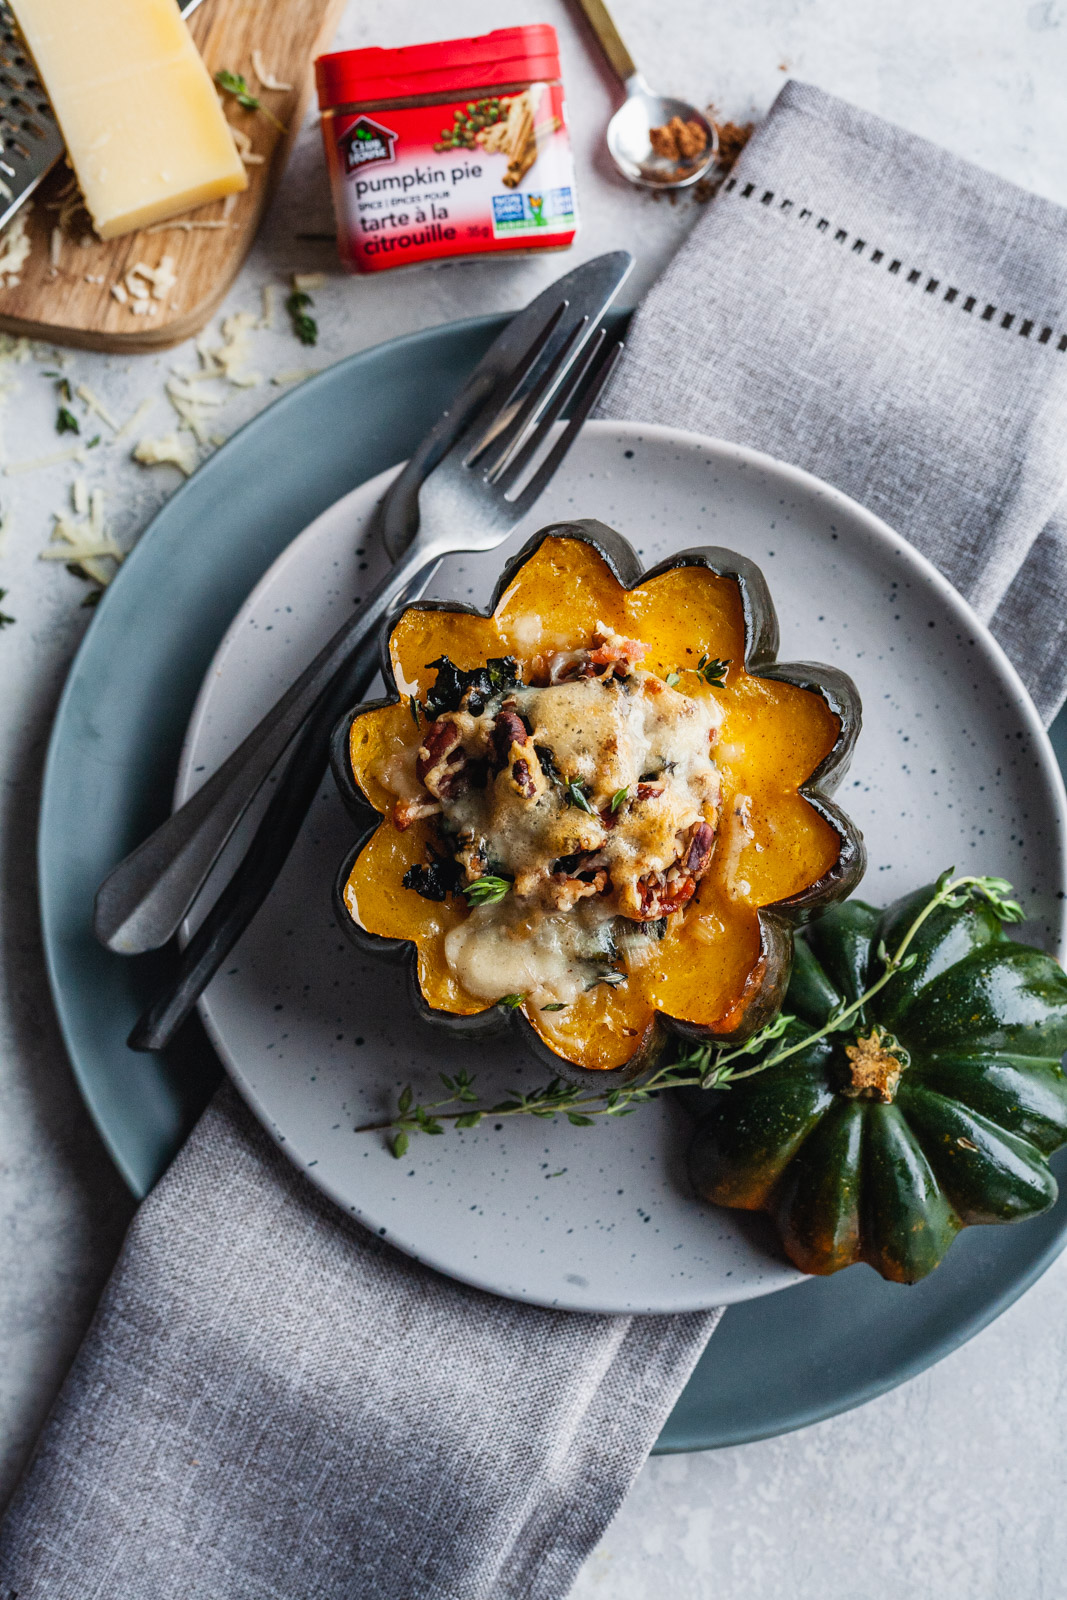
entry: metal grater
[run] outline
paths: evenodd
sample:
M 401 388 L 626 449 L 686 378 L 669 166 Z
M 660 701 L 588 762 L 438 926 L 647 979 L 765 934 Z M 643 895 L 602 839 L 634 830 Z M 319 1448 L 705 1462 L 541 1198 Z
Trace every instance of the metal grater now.
M 5 0 L 0 0 L 0 228 L 8 222 L 64 154 L 64 142 L 49 102 L 18 29 L 14 15 Z M 190 0 L 179 8 L 186 18 L 202 0 Z

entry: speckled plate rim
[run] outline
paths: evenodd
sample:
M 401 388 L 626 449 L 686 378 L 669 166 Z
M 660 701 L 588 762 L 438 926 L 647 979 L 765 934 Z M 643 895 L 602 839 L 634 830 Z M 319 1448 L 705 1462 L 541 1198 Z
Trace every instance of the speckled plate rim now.
M 135 1194 L 144 1194 L 171 1158 L 218 1077 L 197 1039 L 179 1063 L 130 1056 L 121 1043 L 158 974 L 160 962 L 121 963 L 93 944 L 89 922 L 92 888 L 105 868 L 165 813 L 182 735 L 205 668 L 237 607 L 286 543 L 334 500 L 408 451 L 503 325 L 504 317 L 485 317 L 423 331 L 352 356 L 291 392 L 248 424 L 175 494 L 153 521 L 94 618 L 64 688 L 48 746 L 39 833 L 39 878 L 46 963 L 62 1031 L 77 1079 L 97 1126 Z M 662 1432 L 659 1451 L 704 1449 L 772 1436 L 851 1408 L 925 1369 L 986 1326 L 1040 1276 L 1067 1240 L 1067 1209 L 1062 1204 L 1030 1224 L 1007 1262 L 984 1274 L 981 1296 L 955 1294 L 950 1259 L 930 1281 L 938 1299 L 900 1335 L 900 1291 L 860 1269 L 730 1309 Z M 174 562 L 184 544 L 217 537 L 228 488 L 256 502 L 242 507 L 242 539 L 224 524 L 226 559 L 206 594 L 204 577 L 193 584 L 196 561 Z M 170 617 L 192 596 L 196 626 L 176 640 L 160 611 L 169 568 L 178 572 Z M 337 431 L 350 403 L 374 396 L 376 426 L 355 443 Z M 132 691 L 119 716 L 101 696 L 122 663 Z M 302 481 L 277 480 L 277 460 L 293 456 L 294 435 L 304 448 Z M 86 787 L 70 777 L 80 758 L 88 767 L 92 828 L 86 829 Z M 972 1230 L 955 1247 L 959 1261 L 983 1234 L 997 1237 L 999 1230 Z M 1024 718 L 1047 752 L 1044 734 L 1020 685 Z M 848 1360 L 836 1360 L 825 1330 L 842 1329 Z M 152 685 L 138 689 L 151 657 L 157 669 Z M 907 1292 L 917 1308 L 926 1285 Z

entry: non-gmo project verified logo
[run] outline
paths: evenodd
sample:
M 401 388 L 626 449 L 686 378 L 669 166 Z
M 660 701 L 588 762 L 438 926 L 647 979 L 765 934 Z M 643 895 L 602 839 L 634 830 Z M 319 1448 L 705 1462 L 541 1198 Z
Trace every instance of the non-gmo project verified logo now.
M 374 163 L 388 163 L 393 161 L 398 135 L 366 116 L 361 116 L 346 131 L 339 142 L 345 173 L 351 173 Z
M 500 237 L 518 233 L 533 233 L 548 227 L 560 230 L 574 225 L 575 217 L 572 191 L 569 185 L 540 192 L 516 193 L 493 196 L 494 236 Z

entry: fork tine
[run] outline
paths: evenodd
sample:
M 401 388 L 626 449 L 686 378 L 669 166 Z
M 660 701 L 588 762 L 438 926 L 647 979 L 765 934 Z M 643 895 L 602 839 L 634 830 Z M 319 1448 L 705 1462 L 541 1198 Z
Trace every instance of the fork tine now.
M 574 409 L 564 430 L 521 494 L 509 503 L 519 515 L 524 515 L 538 498 L 559 467 L 607 381 L 624 347 L 621 339 L 604 346 L 605 330 L 601 329 L 593 347 L 575 375 L 555 398 L 549 410 L 556 415 L 550 417 L 547 413 L 537 428 L 537 439 L 542 442 L 555 418 L 571 399 L 575 399 Z M 536 442 L 531 440 L 520 453 L 524 466 L 530 460 Z M 509 467 L 506 474 L 509 486 L 515 480 Z
M 485 399 L 469 417 L 447 454 L 465 461 L 481 453 L 499 425 L 502 415 L 505 425 L 513 413 L 512 404 L 536 369 L 569 307 L 569 302 L 564 298 L 555 308 L 514 363 L 496 382 Z
M 519 447 L 509 459 L 507 451 L 500 457 L 491 476 L 492 485 L 504 493 L 517 482 L 544 442 L 552 426 L 557 420 L 602 346 L 606 337 L 606 330 L 602 325 L 596 332 L 581 360 L 571 371 L 565 374 L 566 380 L 558 387 L 549 404 L 538 418 L 536 425 L 525 439 L 520 441 Z
M 497 447 L 494 459 L 485 469 L 488 476 L 494 476 L 514 445 L 521 439 L 531 422 L 537 419 L 547 398 L 551 398 L 556 387 L 566 377 L 586 335 L 589 324 L 589 316 L 582 316 L 563 335 L 562 342 L 547 356 L 545 368 L 515 408 L 504 408 L 495 426 L 491 426 L 481 443 L 465 459 L 464 465 L 472 467 L 493 447 Z

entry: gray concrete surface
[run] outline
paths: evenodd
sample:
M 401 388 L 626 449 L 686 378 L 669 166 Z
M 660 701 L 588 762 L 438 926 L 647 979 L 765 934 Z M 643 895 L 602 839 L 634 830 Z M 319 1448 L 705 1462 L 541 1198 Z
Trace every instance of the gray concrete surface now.
M 799 1434 L 718 1453 L 652 1461 L 576 1587 L 579 1600 L 766 1600 L 785 1593 L 793 1600 L 1057 1600 L 1067 1592 L 1066 1473 L 1060 1439 L 1067 1422 L 1067 1264 L 1060 1262 L 1018 1305 L 961 1352 L 890 1396 Z M 59 565 L 37 561 L 75 472 L 58 468 L 0 480 L 0 581 L 17 624 L 0 632 L 0 1503 L 7 1496 L 86 1323 L 133 1206 L 86 1119 L 52 1017 L 37 931 L 33 854 L 40 770 L 54 701 L 89 613 L 78 608 L 85 588 Z M 614 0 L 619 23 L 650 80 L 741 120 L 763 112 L 788 73 L 808 79 L 943 143 L 987 167 L 1067 204 L 1067 4 L 1062 0 L 899 0 L 891 7 L 868 0 L 675 0 L 668 8 Z M 226 306 L 259 309 L 261 285 L 300 269 L 330 274 L 315 302 L 322 335 L 314 351 L 302 351 L 282 324 L 255 336 L 252 364 L 263 373 L 320 364 L 411 329 L 521 303 L 560 270 L 560 259 L 469 264 L 353 282 L 336 271 L 332 247 L 294 238 L 332 227 L 316 129 L 309 124 L 262 235 Z M 367 8 L 352 1 L 338 37 L 344 43 L 404 44 L 522 21 L 551 20 L 560 30 L 579 168 L 582 232 L 570 260 L 625 244 L 639 256 L 636 293 L 654 279 L 696 216 L 693 205 L 657 202 L 626 189 L 608 168 L 599 143 L 613 90 L 564 0 L 456 0 L 445 12 L 423 0 Z M 143 431 L 164 432 L 172 423 L 161 385 L 169 369 L 195 365 L 191 349 L 131 359 L 75 353 L 68 369 L 125 418 L 145 395 L 160 397 Z M 179 480 L 176 469 L 136 467 L 119 448 L 96 451 L 84 475 L 105 490 L 115 535 L 128 547 Z M 14 369 L 15 388 L 0 404 L 2 460 L 15 463 L 55 448 L 54 395 L 39 360 Z M 218 416 L 226 434 L 280 392 L 268 383 L 234 393 Z

